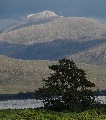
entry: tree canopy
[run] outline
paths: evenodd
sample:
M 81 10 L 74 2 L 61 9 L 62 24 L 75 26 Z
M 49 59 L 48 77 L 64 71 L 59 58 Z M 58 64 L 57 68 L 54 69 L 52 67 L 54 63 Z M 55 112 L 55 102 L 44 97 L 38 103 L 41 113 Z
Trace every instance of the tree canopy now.
M 94 104 L 94 95 L 92 90 L 90 89 L 93 87 L 95 87 L 95 84 L 87 80 L 86 74 L 84 70 L 78 68 L 75 63 L 71 60 L 67 59 L 63 58 L 65 59 L 59 60 L 59 62 L 55 65 L 53 65 L 49 66 L 49 70 L 50 69 L 54 72 L 50 73 L 50 77 L 48 77 L 48 79 L 43 78 L 45 79 L 42 80 L 46 83 L 45 84 L 43 87 L 44 88 L 38 88 L 40 89 L 36 91 L 36 96 L 42 97 L 45 101 L 45 107 L 56 110 L 70 109 L 71 111 L 82 110 L 86 109 L 90 107 Z

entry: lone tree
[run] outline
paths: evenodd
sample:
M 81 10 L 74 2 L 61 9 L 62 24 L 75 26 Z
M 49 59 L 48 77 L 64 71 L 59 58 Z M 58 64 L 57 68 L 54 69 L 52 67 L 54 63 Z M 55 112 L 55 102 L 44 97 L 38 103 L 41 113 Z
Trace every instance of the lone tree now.
M 56 110 L 60 111 L 64 109 L 65 109 L 73 111 L 80 110 L 84 110 L 89 108 L 95 103 L 94 100 L 94 95 L 92 89 L 91 91 L 91 87 L 95 87 L 95 84 L 88 81 L 84 70 L 78 68 L 73 61 L 63 58 L 65 59 L 59 60 L 58 64 L 49 66 L 49 70 L 50 68 L 53 72 L 49 75 L 51 75 L 47 80 L 45 79 L 42 80 L 46 83 L 45 84 L 42 89 L 41 87 L 39 90 L 37 90 L 35 94 L 40 98 L 42 98 L 45 100 L 44 105 L 44 107 L 51 108 L 49 109 Z

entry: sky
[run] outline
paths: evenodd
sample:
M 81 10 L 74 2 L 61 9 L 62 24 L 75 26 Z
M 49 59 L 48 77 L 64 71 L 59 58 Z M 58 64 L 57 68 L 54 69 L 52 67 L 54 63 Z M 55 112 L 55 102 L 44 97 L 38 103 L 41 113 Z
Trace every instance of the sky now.
M 44 10 L 50 10 L 55 12 L 64 16 L 80 16 L 97 17 L 106 18 L 106 0 L 0 0 L 0 16 L 3 17 L 13 17 L 27 15 L 27 14 L 40 12 Z
M 89 17 L 94 18 L 100 20 L 105 23 L 106 21 L 106 0 L 0 0 L 0 26 L 1 28 L 7 25 L 9 26 L 10 24 L 15 23 L 18 19 L 22 19 L 28 15 L 30 14 L 34 14 L 42 11 L 49 10 L 54 12 L 59 15 L 63 16 L 78 17 Z

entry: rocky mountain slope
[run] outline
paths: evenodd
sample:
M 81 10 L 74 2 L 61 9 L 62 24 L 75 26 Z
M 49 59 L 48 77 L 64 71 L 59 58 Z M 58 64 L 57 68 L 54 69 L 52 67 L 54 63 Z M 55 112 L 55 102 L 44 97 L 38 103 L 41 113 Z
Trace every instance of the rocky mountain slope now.
M 82 52 L 80 51 L 85 51 L 97 45 L 104 43 L 106 43 L 106 42 L 105 38 L 104 40 L 94 40 L 90 41 L 78 42 L 71 41 L 67 39 L 61 40 L 61 39 L 59 40 L 55 40 L 47 42 L 32 44 L 34 45 L 25 45 L 21 44 L 20 46 L 20 44 L 0 43 L 0 53 L 1 55 L 5 55 L 13 58 L 27 60 L 58 60 L 68 56 L 76 54 Z
M 26 19 L 18 23 L 13 26 L 11 26 L 4 31 L 4 32 L 0 34 L 0 55 L 4 55 L 18 59 L 29 60 L 58 60 L 65 57 L 72 56 L 73 59 L 78 62 L 85 62 L 91 64 L 101 65 L 106 64 L 104 54 L 102 53 L 105 51 L 105 47 L 99 47 L 99 49 L 95 47 L 103 44 L 103 46 L 106 44 L 106 26 L 95 20 L 90 18 L 80 17 L 64 17 L 56 15 L 54 12 L 48 11 L 44 11 L 39 13 L 35 14 L 28 15 Z M 97 55 L 96 55 L 101 48 L 103 52 L 99 52 L 99 56 Z M 76 55 L 74 57 L 74 54 L 78 54 Z
M 102 24 L 97 21 L 90 18 L 78 17 L 64 17 L 56 15 L 54 12 L 48 11 L 45 11 L 35 14 L 28 15 L 26 19 L 8 28 L 2 33 L 0 35 L 0 54 L 19 59 L 30 60 L 58 60 L 64 57 L 65 57 L 85 51 L 97 45 L 101 44 L 106 43 L 106 26 Z
M 82 63 L 93 64 L 102 66 L 106 66 L 106 43 L 102 44 L 101 44 L 87 50 L 80 53 L 78 53 L 74 55 L 73 55 L 70 57 L 68 58 L 71 58 L 75 61 Z
M 17 24 L 19 25 L 13 26 L 11 27 L 6 30 L 4 30 L 8 32 L 0 34 L 0 41 L 3 41 L 12 43 L 23 44 L 28 44 L 26 45 L 32 44 L 44 42 L 51 41 L 59 39 L 66 39 L 80 41 L 92 40 L 99 39 L 105 39 L 106 37 L 106 26 L 102 24 L 97 21 L 90 18 L 78 17 L 74 17 L 68 18 L 70 17 L 64 17 L 58 16 L 54 13 L 49 11 L 44 11 L 44 12 L 29 16 L 28 17 L 24 22 Z M 33 22 L 38 22 L 42 24 L 36 24 Z M 41 22 L 42 20 L 45 21 L 49 21 L 47 22 Z M 49 20 L 50 19 L 52 20 Z

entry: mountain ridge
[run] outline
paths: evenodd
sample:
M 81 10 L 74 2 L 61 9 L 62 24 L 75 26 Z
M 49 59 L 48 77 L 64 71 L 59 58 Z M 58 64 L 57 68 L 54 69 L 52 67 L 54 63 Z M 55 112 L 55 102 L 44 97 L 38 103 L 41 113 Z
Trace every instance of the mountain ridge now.
M 80 41 L 84 41 L 98 39 L 106 39 L 106 26 L 102 24 L 97 21 L 90 18 L 80 17 L 64 17 L 58 16 L 54 19 L 52 19 L 48 22 L 44 22 L 40 24 L 37 25 L 37 24 L 22 28 L 17 30 L 18 29 L 9 32 L 3 33 L 0 34 L 0 41 L 4 41 L 12 43 L 23 44 L 28 44 L 26 45 L 33 44 L 43 42 L 52 41 L 58 39 L 67 39 L 65 38 L 72 40 Z
M 16 59 L 31 60 L 58 60 L 68 56 L 73 55 L 79 53 L 83 51 L 85 51 L 97 45 L 99 45 L 105 43 L 106 43 L 106 42 L 105 38 L 104 40 L 97 40 L 87 41 L 81 42 L 71 41 L 67 39 L 65 40 L 61 40 L 62 39 L 58 40 L 55 40 L 47 42 L 39 43 L 37 43 L 33 45 L 25 45 L 13 44 L 12 42 L 12 44 L 4 42 L 2 44 L 0 41 L 0 53 L 1 55 L 5 55 Z
M 48 10 L 34 14 L 31 14 L 26 17 L 25 19 L 20 22 L 19 22 L 16 24 L 12 25 L 4 30 L 3 32 L 5 33 L 6 32 L 12 31 L 17 29 L 21 29 L 21 28 L 30 26 L 44 23 L 51 21 L 59 17 L 59 16 L 54 13 L 55 12 L 47 11 Z
M 102 24 L 96 20 L 90 18 L 82 17 L 64 17 L 56 15 L 54 12 L 48 11 L 44 11 L 39 13 L 31 15 L 23 21 L 18 24 L 16 24 L 16 26 L 11 27 L 5 32 L 0 34 L 0 54 L 2 55 L 6 55 L 17 59 L 30 60 L 58 60 L 62 58 L 76 54 L 80 54 L 80 52 L 84 52 L 89 50 L 96 46 L 101 44 L 106 43 L 106 25 Z M 85 55 L 86 60 L 84 60 L 85 62 L 90 57 L 92 57 L 92 53 L 91 55 L 90 53 L 88 58 Z M 102 60 L 103 56 L 102 52 L 101 55 L 101 62 Z M 90 63 L 90 60 L 86 63 Z M 96 59 L 94 59 L 94 62 L 96 62 Z M 101 65 L 99 63 L 99 61 L 97 65 Z M 104 64 L 106 64 L 105 61 Z
M 106 66 L 106 43 L 102 43 L 104 44 L 97 45 L 89 49 L 76 54 L 69 57 L 70 58 L 74 60 L 75 61 L 82 63 L 93 64 L 101 66 Z

